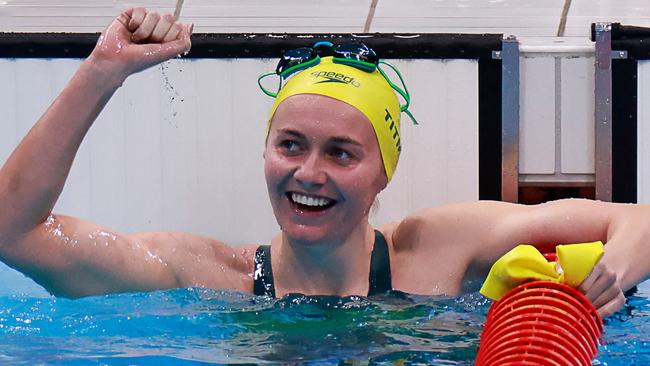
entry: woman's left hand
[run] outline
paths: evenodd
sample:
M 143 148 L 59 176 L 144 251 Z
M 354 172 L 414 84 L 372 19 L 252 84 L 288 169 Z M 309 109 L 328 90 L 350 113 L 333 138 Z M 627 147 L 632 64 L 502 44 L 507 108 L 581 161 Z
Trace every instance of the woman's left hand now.
M 625 303 L 626 299 L 615 271 L 608 267 L 601 259 L 594 267 L 591 273 L 582 283 L 578 288 L 594 305 L 602 318 L 613 314 L 621 308 Z

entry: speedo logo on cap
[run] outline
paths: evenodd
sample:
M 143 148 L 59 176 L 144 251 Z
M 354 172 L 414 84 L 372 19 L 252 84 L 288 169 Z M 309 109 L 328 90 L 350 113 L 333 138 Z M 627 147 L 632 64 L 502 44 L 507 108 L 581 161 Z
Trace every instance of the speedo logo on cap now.
M 319 71 L 317 72 L 312 72 L 311 75 L 317 78 L 324 78 L 325 80 L 319 81 L 315 83 L 339 83 L 348 84 L 358 88 L 362 85 L 352 77 L 347 76 L 344 74 L 335 72 L 327 71 Z

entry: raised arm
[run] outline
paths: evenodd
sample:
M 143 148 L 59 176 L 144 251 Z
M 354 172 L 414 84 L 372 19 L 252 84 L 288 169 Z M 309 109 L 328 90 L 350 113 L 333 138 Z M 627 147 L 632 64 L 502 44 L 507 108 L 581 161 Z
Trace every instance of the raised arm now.
M 171 15 L 161 16 L 141 8 L 127 10 L 115 19 L 101 36 L 93 52 L 83 63 L 68 84 L 11 155 L 0 171 L 0 260 L 32 277 L 54 293 L 71 296 L 79 296 L 98 293 L 173 287 L 186 284 L 196 284 L 185 265 L 190 257 L 173 252 L 174 246 L 193 242 L 196 250 L 205 252 L 203 258 L 214 258 L 224 248 L 221 244 L 163 234 L 125 236 L 73 217 L 53 216 L 51 212 L 62 190 L 76 153 L 85 135 L 104 106 L 128 76 L 173 57 L 190 49 L 190 27 L 176 22 Z

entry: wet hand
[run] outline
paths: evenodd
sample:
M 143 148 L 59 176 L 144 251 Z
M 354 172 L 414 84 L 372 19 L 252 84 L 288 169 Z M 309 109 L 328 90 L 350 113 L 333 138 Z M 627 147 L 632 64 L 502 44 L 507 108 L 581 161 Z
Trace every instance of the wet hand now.
M 593 303 L 601 317 L 605 317 L 611 315 L 620 309 L 625 303 L 625 298 L 623 290 L 620 285 L 616 273 L 601 260 L 594 267 L 591 273 L 583 282 L 578 289 Z
M 101 64 L 103 68 L 125 78 L 129 75 L 167 60 L 190 50 L 191 44 L 190 37 L 192 30 L 192 26 L 175 21 L 172 14 L 162 15 L 156 12 L 149 12 L 144 8 L 131 8 L 119 15 L 101 35 L 95 48 L 90 57 L 93 61 Z

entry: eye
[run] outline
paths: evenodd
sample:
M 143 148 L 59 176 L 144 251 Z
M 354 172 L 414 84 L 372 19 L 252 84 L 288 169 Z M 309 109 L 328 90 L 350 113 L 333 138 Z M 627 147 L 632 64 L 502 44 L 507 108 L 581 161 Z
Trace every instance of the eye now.
M 354 157 L 351 153 L 344 149 L 336 147 L 331 148 L 331 149 L 329 154 L 335 159 L 342 162 L 346 162 L 352 159 Z
M 300 144 L 297 141 L 289 139 L 284 139 L 286 140 L 281 140 L 279 144 L 278 145 L 281 150 L 285 153 L 290 153 L 290 154 L 299 152 L 301 148 Z

